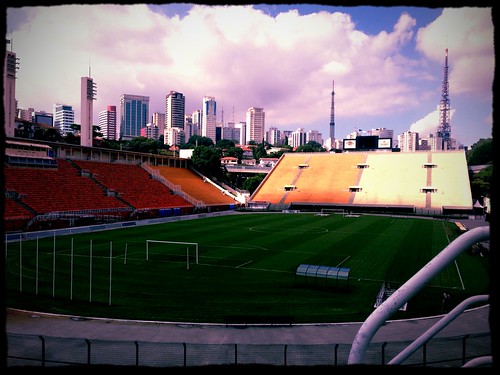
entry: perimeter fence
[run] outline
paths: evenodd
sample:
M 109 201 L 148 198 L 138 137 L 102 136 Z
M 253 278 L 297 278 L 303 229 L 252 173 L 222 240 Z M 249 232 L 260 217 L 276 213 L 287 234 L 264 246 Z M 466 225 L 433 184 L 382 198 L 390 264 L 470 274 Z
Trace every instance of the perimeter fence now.
M 227 344 L 127 341 L 68 338 L 20 334 L 7 334 L 7 367 L 95 366 L 99 365 L 114 366 L 169 368 L 194 367 L 217 365 L 228 365 L 313 366 L 347 366 L 351 344 Z M 473 358 L 491 356 L 491 333 L 482 333 L 451 337 L 431 339 L 402 363 L 405 367 L 437 367 L 460 368 Z M 409 345 L 412 341 L 387 342 L 371 343 L 366 353 L 365 364 L 378 366 L 385 365 L 394 357 Z

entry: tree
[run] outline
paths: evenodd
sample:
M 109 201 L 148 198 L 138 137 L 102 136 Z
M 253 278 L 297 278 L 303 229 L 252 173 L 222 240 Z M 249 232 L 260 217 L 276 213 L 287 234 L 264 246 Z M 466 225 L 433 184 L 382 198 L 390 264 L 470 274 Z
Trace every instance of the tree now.
M 243 183 L 243 189 L 249 191 L 251 195 L 258 187 L 265 177 L 267 175 L 263 174 L 257 174 L 256 176 L 248 177 Z
M 216 143 L 216 147 L 217 147 L 223 150 L 228 148 L 233 147 L 235 146 L 235 142 L 231 140 L 225 139 L 221 139 Z
M 182 149 L 193 149 L 197 147 L 198 146 L 203 146 L 201 145 L 208 146 L 214 146 L 214 143 L 211 138 L 198 135 L 193 135 L 189 138 L 188 142 L 181 146 Z
M 310 141 L 305 144 L 306 145 L 299 146 L 296 150 L 296 152 L 326 152 L 326 149 L 319 143 L 315 141 Z
M 220 149 L 218 149 L 213 146 L 209 146 L 201 145 L 202 146 L 195 147 L 192 154 L 191 159 L 193 166 L 203 174 L 210 176 L 220 177 L 222 173 L 221 168 L 221 160 L 220 162 L 221 154 Z
M 252 150 L 253 156 L 257 163 L 260 159 L 261 158 L 268 155 L 267 154 L 267 153 L 264 142 L 261 143 L 256 146 L 258 147 L 253 147 Z
M 240 147 L 233 146 L 226 149 L 225 153 L 224 151 L 224 156 L 235 157 L 238 159 L 238 164 L 241 164 L 242 159 L 243 155 L 244 152 L 242 148 Z
M 493 165 L 489 165 L 489 166 L 475 174 L 470 171 L 470 176 L 471 194 L 474 199 L 480 199 L 480 198 L 491 194 L 493 179 Z
M 493 143 L 492 138 L 485 139 L 481 138 L 477 143 L 473 144 L 466 154 L 467 162 L 469 166 L 473 165 L 477 165 L 492 164 L 493 160 Z

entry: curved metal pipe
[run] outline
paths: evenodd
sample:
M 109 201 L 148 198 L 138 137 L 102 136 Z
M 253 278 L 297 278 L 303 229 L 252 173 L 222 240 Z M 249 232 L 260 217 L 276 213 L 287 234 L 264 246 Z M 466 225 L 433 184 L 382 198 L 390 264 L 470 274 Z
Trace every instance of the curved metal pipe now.
M 368 346 L 376 332 L 384 322 L 410 299 L 420 291 L 425 284 L 439 273 L 447 266 L 459 255 L 475 243 L 486 241 L 490 238 L 490 230 L 489 226 L 483 226 L 472 229 L 458 237 L 446 247 L 397 290 L 385 301 L 373 311 L 371 315 L 364 321 L 355 337 L 349 354 L 348 365 L 355 364 L 362 364 Z
M 455 319 L 457 317 L 470 306 L 476 303 L 483 302 L 487 302 L 489 299 L 489 295 L 479 295 L 470 297 L 463 301 L 437 322 L 414 341 L 406 348 L 386 364 L 389 364 L 387 365 L 400 364 L 405 360 L 419 348 Z

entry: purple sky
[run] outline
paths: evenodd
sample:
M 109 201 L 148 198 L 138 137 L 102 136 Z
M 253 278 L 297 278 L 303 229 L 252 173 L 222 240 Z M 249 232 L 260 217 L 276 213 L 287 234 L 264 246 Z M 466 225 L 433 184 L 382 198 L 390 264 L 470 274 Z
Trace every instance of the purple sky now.
M 274 126 L 286 130 L 317 130 L 328 138 L 332 81 L 335 80 L 335 108 L 336 138 L 343 138 L 356 129 L 388 128 L 394 130 L 394 136 L 408 130 L 417 131 L 426 136 L 437 129 L 445 53 L 449 49 L 449 95 L 452 112 L 452 137 L 462 144 L 469 146 L 481 139 L 492 137 L 492 88 L 495 62 L 493 36 L 492 9 L 484 7 L 429 8 L 421 7 L 328 6 L 309 4 L 275 5 L 266 3 L 255 6 L 211 6 L 180 4 L 154 5 L 72 5 L 7 8 L 7 38 L 14 40 L 10 47 L 20 58 L 16 90 L 19 107 L 51 112 L 55 103 L 72 105 L 75 111 L 75 122 L 80 123 L 80 77 L 91 74 L 97 86 L 97 99 L 94 105 L 94 122 L 98 124 L 98 113 L 110 105 L 119 106 L 119 97 L 123 94 L 150 96 L 150 112 L 165 112 L 165 97 L 171 90 L 183 93 L 186 98 L 186 114 L 202 107 L 203 96 L 214 96 L 217 102 L 217 122 L 245 121 L 245 113 L 249 107 L 263 107 L 266 114 L 266 128 Z

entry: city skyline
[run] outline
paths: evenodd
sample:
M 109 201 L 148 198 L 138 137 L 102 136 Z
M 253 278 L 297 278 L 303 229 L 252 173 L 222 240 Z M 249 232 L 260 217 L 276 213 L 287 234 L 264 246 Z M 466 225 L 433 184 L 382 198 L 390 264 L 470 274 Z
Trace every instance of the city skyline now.
M 329 133 L 332 81 L 335 81 L 335 137 L 340 140 L 355 130 L 392 129 L 395 137 L 407 130 L 418 132 L 424 137 L 437 130 L 446 47 L 449 51 L 449 72 L 451 112 L 451 135 L 458 143 L 470 146 L 478 140 L 492 137 L 493 77 L 495 64 L 491 8 L 355 7 L 306 4 L 226 6 L 209 6 L 189 4 L 131 5 L 102 4 L 7 8 L 7 38 L 13 40 L 9 47 L 20 60 L 16 83 L 16 96 L 20 108 L 49 112 L 55 103 L 73 105 L 76 123 L 81 119 L 79 80 L 92 68 L 92 78 L 98 87 L 94 107 L 94 124 L 98 124 L 98 114 L 110 105 L 118 105 L 121 94 L 150 96 L 150 113 L 165 113 L 165 97 L 173 90 L 186 96 L 186 115 L 201 109 L 203 96 L 213 96 L 217 102 L 217 123 L 224 110 L 224 123 L 245 121 L 246 111 L 253 106 L 266 111 L 266 131 L 271 127 L 293 131 L 300 128 L 319 131 L 326 141 Z M 105 21 L 111 17 L 115 20 L 112 24 Z

